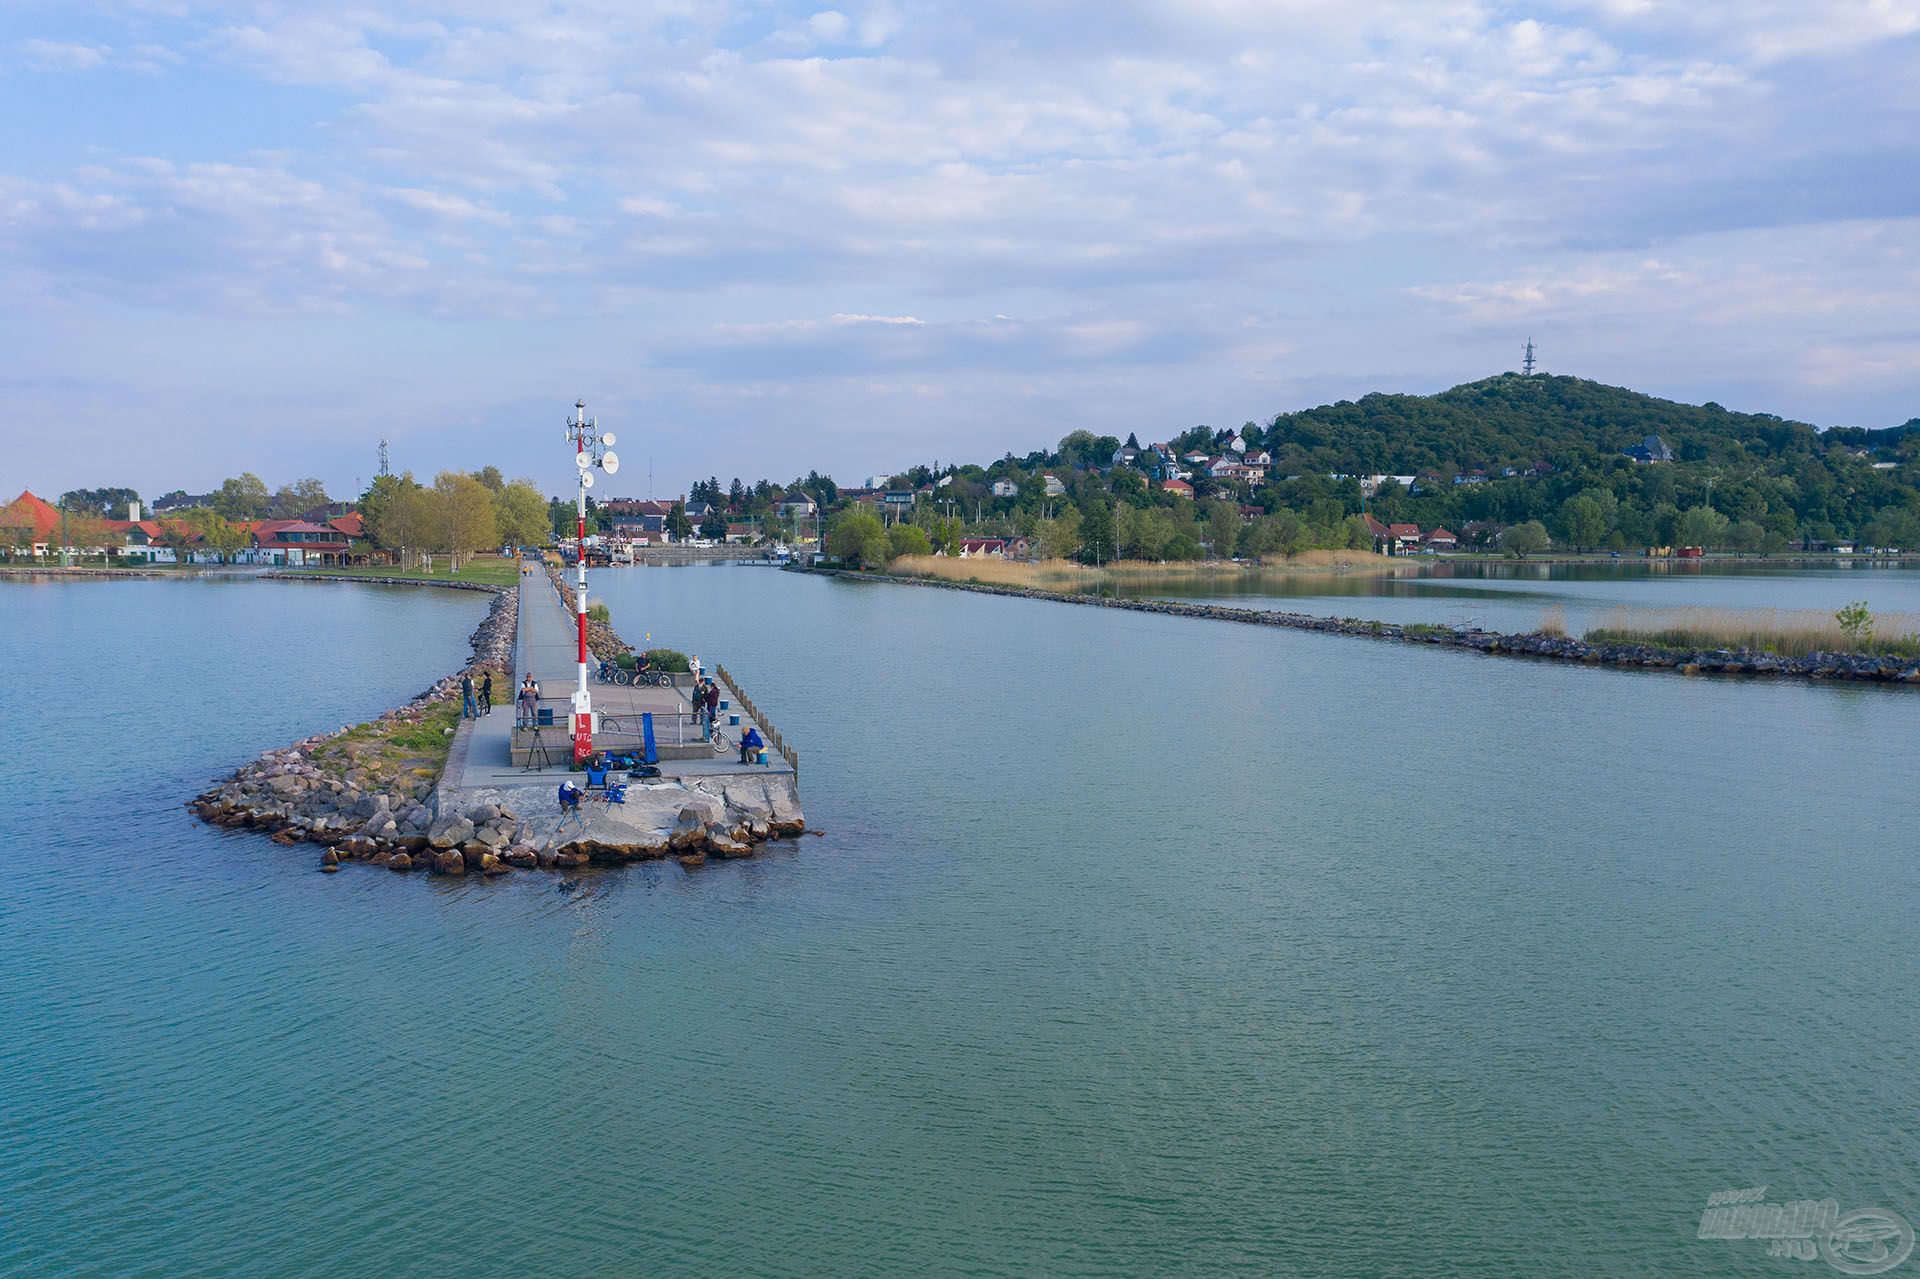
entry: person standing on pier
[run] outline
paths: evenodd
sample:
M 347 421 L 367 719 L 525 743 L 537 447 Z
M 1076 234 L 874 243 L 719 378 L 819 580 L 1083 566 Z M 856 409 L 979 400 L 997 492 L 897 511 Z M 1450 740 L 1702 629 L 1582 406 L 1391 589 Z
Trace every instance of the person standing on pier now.
M 469 672 L 463 672 L 461 683 L 461 688 L 463 699 L 462 718 L 477 718 L 473 681 Z
M 520 726 L 531 726 L 536 722 L 537 714 L 538 688 L 530 672 L 525 678 L 517 696 L 518 722 Z
M 717 726 L 717 711 L 720 698 L 717 684 L 710 679 L 707 683 L 704 699 L 708 719 L 711 726 Z
M 484 672 L 480 690 L 480 713 L 484 715 L 490 715 L 493 701 L 493 690 L 491 672 Z

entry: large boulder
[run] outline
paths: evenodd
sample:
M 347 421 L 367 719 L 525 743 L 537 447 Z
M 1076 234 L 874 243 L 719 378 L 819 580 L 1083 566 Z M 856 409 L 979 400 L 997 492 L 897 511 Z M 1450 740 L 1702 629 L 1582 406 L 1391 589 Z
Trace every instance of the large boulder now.
M 415 864 L 410 854 L 403 852 L 393 854 L 392 858 L 387 864 L 389 869 L 396 872 L 409 872 L 415 868 Z
M 435 822 L 428 834 L 429 846 L 438 849 L 451 849 L 464 844 L 471 840 L 475 832 L 475 826 L 465 817 L 443 818 Z
M 435 873 L 446 875 L 464 875 L 467 869 L 465 859 L 460 851 L 447 851 L 439 854 L 434 860 L 432 867 Z

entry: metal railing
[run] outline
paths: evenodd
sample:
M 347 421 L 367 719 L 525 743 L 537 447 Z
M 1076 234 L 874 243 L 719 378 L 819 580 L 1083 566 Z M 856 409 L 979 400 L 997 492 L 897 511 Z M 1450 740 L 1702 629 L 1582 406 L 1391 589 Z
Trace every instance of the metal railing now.
M 715 670 L 719 679 L 732 694 L 734 699 L 763 730 L 767 744 L 786 760 L 794 775 L 796 786 L 799 773 L 799 757 L 797 749 L 788 744 L 782 735 L 744 692 L 723 665 L 716 664 Z

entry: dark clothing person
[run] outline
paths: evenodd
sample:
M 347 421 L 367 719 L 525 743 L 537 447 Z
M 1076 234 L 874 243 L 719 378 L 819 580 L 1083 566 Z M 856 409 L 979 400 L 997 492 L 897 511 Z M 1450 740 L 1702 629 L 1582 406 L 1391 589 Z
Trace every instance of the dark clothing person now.
M 709 681 L 707 685 L 704 700 L 708 715 L 710 719 L 716 715 L 720 698 L 717 684 Z
M 582 792 L 570 779 L 563 782 L 558 789 L 558 795 L 559 805 L 563 816 L 572 811 L 578 811 Z
M 764 744 L 755 728 L 749 727 L 741 738 L 739 762 L 744 765 L 757 762 L 759 752 Z
M 461 684 L 461 690 L 463 698 L 462 718 L 476 718 L 477 714 L 474 693 L 474 686 L 470 674 L 463 674 Z
M 481 714 L 490 714 L 493 701 L 493 688 L 490 671 L 483 676 L 480 692 Z

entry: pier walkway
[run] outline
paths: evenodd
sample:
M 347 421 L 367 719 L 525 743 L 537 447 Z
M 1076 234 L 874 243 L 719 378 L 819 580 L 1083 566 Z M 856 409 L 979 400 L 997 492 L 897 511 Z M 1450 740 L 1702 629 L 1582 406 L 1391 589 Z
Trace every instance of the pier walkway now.
M 505 691 L 496 686 L 496 698 L 505 698 L 489 715 L 463 723 L 441 785 L 467 789 L 522 784 L 545 774 L 569 770 L 572 742 L 566 725 L 572 694 L 577 686 L 578 626 L 544 571 L 538 570 L 521 578 L 514 669 Z M 726 739 L 725 753 L 718 753 L 700 739 L 691 719 L 691 705 L 684 687 L 612 686 L 595 681 L 590 686 L 601 729 L 595 744 L 639 751 L 642 713 L 653 713 L 663 778 L 791 775 L 792 770 L 778 753 L 771 752 L 769 765 L 739 765 L 736 742 L 749 725 L 758 727 L 763 739 L 772 737 L 765 725 L 758 725 L 735 703 L 722 712 L 720 731 Z M 542 742 L 552 766 L 530 771 L 514 761 L 516 710 L 511 701 L 520 681 L 530 670 L 541 688 L 542 706 L 551 709 L 554 723 L 541 731 Z M 723 699 L 733 704 L 734 698 L 723 690 Z M 738 714 L 737 727 L 726 721 Z

